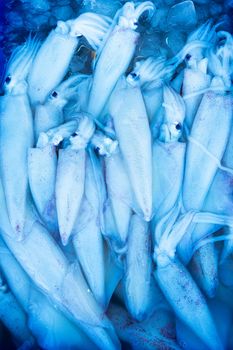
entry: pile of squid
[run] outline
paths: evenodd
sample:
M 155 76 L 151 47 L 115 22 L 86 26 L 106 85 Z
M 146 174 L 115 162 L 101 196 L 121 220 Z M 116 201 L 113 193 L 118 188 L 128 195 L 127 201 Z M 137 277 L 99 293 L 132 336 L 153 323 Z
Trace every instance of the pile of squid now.
M 2 86 L 4 92 L 0 99 L 0 320 L 10 332 L 17 349 L 50 349 L 110 350 L 125 349 L 142 350 L 161 349 L 233 349 L 233 202 L 232 189 L 233 179 L 232 84 L 233 62 L 233 37 L 229 32 L 218 30 L 218 24 L 209 20 L 190 33 L 182 50 L 172 57 L 140 57 L 135 54 L 140 38 L 138 26 L 142 20 L 149 22 L 156 10 L 152 1 L 139 3 L 127 2 L 116 13 L 113 19 L 96 13 L 85 12 L 73 20 L 59 21 L 44 41 L 38 36 L 30 35 L 26 42 L 15 49 L 8 61 Z M 92 51 L 92 74 L 70 73 L 70 62 L 84 37 Z

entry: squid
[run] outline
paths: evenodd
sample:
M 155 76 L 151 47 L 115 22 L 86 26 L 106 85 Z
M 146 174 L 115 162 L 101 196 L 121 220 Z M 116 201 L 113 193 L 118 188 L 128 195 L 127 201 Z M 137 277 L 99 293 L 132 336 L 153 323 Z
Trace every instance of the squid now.
M 228 48 L 226 44 L 223 47 L 218 49 L 216 55 L 212 53 L 212 59 L 218 60 L 218 74 L 213 77 L 210 87 L 220 91 L 214 91 L 206 92 L 203 97 L 192 126 L 191 132 L 188 138 L 188 141 L 183 190 L 183 202 L 186 210 L 194 209 L 198 210 L 202 209 L 205 202 L 206 197 L 218 168 L 223 169 L 221 162 L 228 140 L 231 126 L 232 118 L 231 97 L 228 92 L 229 86 L 229 80 L 225 79 L 230 73 L 231 68 L 230 64 L 225 66 L 222 60 L 225 54 L 227 56 Z M 214 275 L 212 271 L 216 271 L 217 265 L 217 256 L 211 243 L 200 249 L 196 264 L 200 265 L 203 271 L 207 265 L 209 272 L 205 275 L 210 277 L 209 282 L 205 281 L 203 285 L 208 295 L 214 296 L 216 288 L 216 277 L 212 278 Z M 204 227 L 198 227 L 193 230 L 193 236 L 198 235 L 200 231 Z M 203 229 L 212 234 L 209 227 Z M 201 249 L 203 252 L 203 262 L 201 262 Z M 212 266 L 210 266 L 210 256 L 212 260 Z M 202 168 L 205 163 L 206 171 Z M 198 186 L 198 193 L 194 190 Z M 185 252 L 186 248 L 181 248 Z M 221 116 L 224 115 L 224 120 Z
M 128 76 L 132 84 L 139 84 L 141 88 L 144 101 L 151 127 L 153 131 L 153 135 L 156 139 L 161 122 L 160 118 L 161 114 L 161 107 L 163 99 L 163 85 L 171 79 L 176 66 L 172 65 L 166 64 L 166 60 L 163 56 L 156 58 L 150 57 L 143 60 L 137 61 L 133 70 Z
M 157 310 L 149 319 L 142 322 L 135 322 L 125 310 L 120 306 L 116 304 L 111 304 L 108 310 L 108 314 L 115 326 L 120 339 L 131 345 L 133 349 L 138 350 L 144 350 L 163 349 L 179 350 L 180 348 L 175 340 L 175 326 L 173 317 L 170 311 L 164 310 Z
M 0 197 L 1 207 L 0 230 L 1 236 L 8 247 L 38 288 L 44 293 L 49 296 L 52 302 L 71 320 L 82 330 L 87 334 L 96 345 L 102 349 L 120 349 L 120 345 L 113 326 L 109 319 L 104 315 L 103 311 L 93 297 L 92 293 L 88 292 L 88 286 L 83 276 L 79 266 L 76 264 L 70 264 L 64 254 L 45 228 L 40 223 L 32 213 L 28 220 L 28 224 L 30 224 L 31 230 L 30 234 L 21 242 L 16 242 L 11 236 L 11 226 L 8 219 L 3 190 L 1 185 Z
M 68 104 L 69 100 L 76 96 L 79 85 L 83 79 L 83 75 L 77 74 L 70 77 L 64 81 L 53 90 L 49 95 L 46 100 L 43 104 L 38 104 L 35 109 L 34 124 L 34 132 L 36 141 L 37 141 L 41 132 L 46 132 L 51 129 L 57 127 L 65 122 L 64 117 L 64 107 Z
M 59 150 L 55 189 L 56 203 L 60 236 L 63 245 L 67 245 L 70 236 L 74 227 L 81 204 L 84 193 L 85 175 L 85 170 L 86 154 L 85 149 L 94 131 L 94 123 L 85 115 L 80 121 L 74 135 L 69 138 L 70 144 L 67 148 Z M 64 129 L 67 124 L 71 124 L 73 122 L 71 121 L 64 124 Z M 59 140 L 59 133 L 57 137 Z
M 186 68 L 184 70 L 184 75 L 182 85 L 182 94 L 185 102 L 186 108 L 186 115 L 185 124 L 189 131 L 190 131 L 197 111 L 203 96 L 203 92 L 210 87 L 211 80 L 211 76 L 207 72 L 208 65 L 207 50 L 210 48 L 201 47 L 201 44 L 207 44 L 211 47 L 214 43 L 216 38 L 215 27 L 213 26 L 211 21 L 207 21 L 207 22 L 203 24 L 192 33 L 189 36 L 187 42 L 187 47 L 192 43 L 196 44 L 191 50 L 187 50 L 187 53 L 185 57 L 186 64 Z M 197 44 L 200 43 L 200 46 Z
M 154 141 L 153 146 L 153 200 L 155 215 L 152 221 L 152 232 L 154 232 L 155 224 L 167 213 L 168 213 L 179 199 L 182 191 L 183 177 L 185 162 L 186 143 L 182 142 L 181 141 L 183 130 L 183 124 L 185 117 L 185 106 L 182 97 L 175 92 L 170 86 L 164 86 L 163 91 L 163 97 L 164 119 L 160 127 L 160 131 L 157 140 Z
M 34 139 L 33 134 L 33 121 L 31 109 L 27 93 L 27 85 L 26 80 L 32 63 L 40 45 L 38 39 L 30 36 L 24 45 L 21 46 L 14 51 L 8 63 L 3 87 L 5 95 L 0 98 L 0 111 L 1 115 L 0 126 L 0 172 L 3 183 L 9 219 L 12 226 L 12 233 L 18 241 L 24 237 L 24 228 L 26 201 L 28 197 L 29 193 L 27 163 L 27 153 L 29 148 L 33 146 Z
M 75 345 L 79 349 L 95 349 L 95 345 L 89 340 L 85 334 L 81 331 L 58 310 L 52 305 L 46 296 L 41 293 L 35 286 L 12 254 L 2 240 L 0 242 L 0 248 L 1 254 L 0 265 L 8 285 L 14 295 L 26 314 L 28 327 L 39 344 L 40 346 L 49 350 L 69 348 Z
M 102 142 L 98 143 L 98 149 L 105 148 L 105 151 L 100 152 L 105 155 L 104 161 L 105 173 L 105 179 L 107 188 L 109 207 L 109 211 L 111 212 L 112 218 L 106 216 L 106 227 L 111 219 L 113 222 L 113 228 L 105 231 L 111 232 L 107 235 L 111 242 L 111 246 L 121 250 L 125 246 L 127 239 L 130 220 L 132 213 L 133 199 L 132 190 L 124 164 L 123 165 L 122 155 L 119 149 L 118 141 L 110 142 L 111 138 L 102 137 Z M 107 139 L 109 146 L 110 150 L 107 149 Z
M 35 58 L 34 63 L 30 70 L 28 78 L 30 100 L 33 106 L 39 103 L 44 103 L 49 94 L 61 83 L 67 72 L 72 58 L 78 46 L 80 37 L 84 36 L 92 47 L 95 49 L 99 46 L 106 32 L 108 31 L 111 20 L 107 17 L 102 16 L 92 13 L 83 13 L 78 18 L 66 21 L 58 21 L 56 28 L 52 30 L 42 45 Z
M 91 88 L 87 110 L 95 119 L 101 119 L 101 113 L 119 78 L 125 73 L 134 54 L 139 37 L 139 35 L 136 31 L 138 24 L 139 17 L 147 11 L 151 17 L 154 11 L 154 6 L 152 2 L 148 1 L 136 5 L 132 2 L 126 2 L 122 8 L 117 12 L 114 18 L 112 26 L 101 48 L 97 54 L 97 58 L 95 63 L 92 87 Z
M 138 86 L 131 85 L 130 80 L 122 77 L 119 81 L 111 97 L 109 105 L 109 112 L 113 120 L 114 127 L 126 170 L 131 184 L 135 199 L 134 209 L 138 215 L 145 219 L 146 221 L 150 221 L 152 216 L 152 141 L 148 118 L 140 87 Z
M 151 237 L 148 223 L 140 218 L 135 213 L 131 218 L 131 219 L 127 244 L 127 251 L 125 255 L 125 274 L 123 278 L 125 299 L 128 311 L 134 320 L 141 321 L 147 318 L 150 311 L 150 299 L 149 297 L 151 289 L 152 270 L 151 247 Z
M 60 125 L 59 121 L 60 117 L 59 108 L 56 113 L 49 114 L 50 119 L 46 118 L 39 128 L 40 132 L 36 146 L 36 148 L 30 148 L 28 151 L 28 166 L 29 182 L 32 195 L 35 204 L 41 218 L 47 226 L 50 232 L 56 236 L 59 230 L 58 227 L 58 222 L 55 195 L 55 187 L 58 161 L 56 151 L 56 146 L 66 137 L 68 137 L 77 130 L 79 122 L 77 118 L 70 122 Z M 48 130 L 50 124 L 54 127 Z M 41 173 L 41 166 L 45 170 Z M 61 120 L 63 120 L 62 116 Z
M 102 308 L 105 309 L 106 305 L 105 280 L 104 243 L 102 233 L 101 234 L 102 220 L 99 213 L 102 211 L 102 204 L 98 188 L 102 183 L 97 182 L 98 172 L 101 172 L 100 164 L 97 158 L 95 161 L 94 157 L 93 150 L 89 150 L 86 160 L 86 167 L 85 174 L 86 172 L 85 187 L 85 197 L 92 209 L 92 214 L 87 224 L 74 236 L 73 241 L 74 248 L 83 271 L 91 291 Z
M 162 291 L 178 317 L 186 325 L 197 335 L 208 348 L 213 349 L 221 349 L 223 348 L 213 320 L 205 300 L 199 289 L 189 273 L 176 256 L 176 247 L 180 240 L 186 233 L 191 225 L 197 223 L 208 223 L 226 225 L 232 226 L 232 218 L 205 212 L 198 212 L 190 211 L 180 216 L 180 205 L 176 204 L 169 213 L 162 218 L 156 227 L 156 240 L 153 257 L 156 264 L 155 277 Z
M 41 219 L 44 223 L 53 236 L 57 236 L 58 230 L 58 224 L 56 208 L 55 197 L 55 185 L 57 166 L 57 159 L 56 150 L 55 146 L 51 145 L 46 146 L 41 148 L 30 148 L 28 151 L 28 171 L 29 183 L 31 194 L 37 210 Z M 40 170 L 43 169 L 43 172 Z

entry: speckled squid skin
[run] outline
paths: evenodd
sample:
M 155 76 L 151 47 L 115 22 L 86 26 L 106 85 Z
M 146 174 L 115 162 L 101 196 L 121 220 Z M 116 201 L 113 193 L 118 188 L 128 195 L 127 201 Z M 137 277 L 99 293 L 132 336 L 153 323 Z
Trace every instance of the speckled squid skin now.
M 161 264 L 157 259 L 157 266 L 155 272 L 156 279 L 166 298 L 173 308 L 178 317 L 187 325 L 191 328 L 196 335 L 204 342 L 209 349 L 213 350 L 222 349 L 222 345 L 218 335 L 212 318 L 205 300 L 203 296 L 196 285 L 191 276 L 182 264 L 177 259 L 173 260 L 165 256 L 164 260 Z

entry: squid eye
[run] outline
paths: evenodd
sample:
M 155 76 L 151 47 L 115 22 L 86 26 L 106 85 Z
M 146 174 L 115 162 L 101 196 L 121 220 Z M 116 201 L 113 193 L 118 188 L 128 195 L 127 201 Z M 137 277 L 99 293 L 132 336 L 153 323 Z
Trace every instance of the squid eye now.
M 131 73 L 131 76 L 134 80 L 138 80 L 139 79 L 139 75 L 136 73 Z
M 53 91 L 52 96 L 52 97 L 56 98 L 58 95 L 59 94 L 55 91 Z
M 5 83 L 8 84 L 11 82 L 11 77 L 9 76 L 7 76 L 5 80 Z
M 176 130 L 181 130 L 182 128 L 181 124 L 179 123 L 177 124 L 176 124 L 175 128 L 176 126 Z
M 134 25 L 138 26 L 138 21 L 136 21 L 135 20 Z
M 191 58 L 191 55 L 189 54 L 188 53 L 185 57 L 187 61 L 188 59 L 188 62 Z
M 77 135 L 78 134 L 74 132 L 71 136 L 72 137 L 76 137 Z

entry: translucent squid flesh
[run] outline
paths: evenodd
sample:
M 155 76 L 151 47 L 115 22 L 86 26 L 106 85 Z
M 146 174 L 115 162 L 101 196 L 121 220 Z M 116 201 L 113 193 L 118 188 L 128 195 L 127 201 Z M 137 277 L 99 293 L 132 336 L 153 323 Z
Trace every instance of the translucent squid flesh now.
M 99 215 L 100 205 L 98 193 L 96 186 L 93 166 L 89 157 L 87 157 L 86 166 L 85 195 L 86 198 L 92 208 L 92 215 L 85 227 L 76 234 L 73 240 L 73 245 L 87 281 L 92 292 L 96 299 L 104 309 L 106 304 L 105 291 L 105 275 L 104 252 L 104 244 L 102 235 Z
M 63 245 L 67 244 L 77 217 L 80 207 L 84 191 L 85 167 L 85 150 L 62 149 L 59 152 L 56 180 L 56 187 L 55 191 L 56 199 L 56 204 L 58 216 L 59 231 Z
M 26 43 L 12 54 L 7 67 L 5 81 L 4 85 L 5 95 L 1 97 L 0 106 L 1 115 L 0 126 L 0 171 L 4 189 L 9 218 L 13 229 L 12 232 L 18 241 L 23 238 L 24 232 L 25 211 L 28 192 L 27 159 L 27 154 L 28 150 L 33 144 L 33 124 L 32 113 L 27 94 L 27 88 L 26 79 L 31 65 L 39 46 L 39 41 L 35 38 L 32 40 L 30 36 Z
M 64 118 L 63 111 L 65 106 L 71 98 L 75 96 L 77 92 L 79 86 L 79 82 L 82 81 L 82 77 L 78 74 L 72 76 L 64 81 L 59 85 L 52 91 L 43 104 L 38 104 L 35 109 L 34 124 L 34 132 L 36 141 L 37 141 L 41 132 L 46 132 L 51 129 L 59 126 L 64 123 Z
M 188 212 L 182 216 L 177 221 L 177 214 L 179 217 L 179 205 L 168 214 L 163 217 L 157 227 L 157 246 L 155 244 L 154 257 L 157 267 L 155 271 L 155 277 L 166 298 L 174 310 L 176 314 L 210 349 L 221 349 L 222 346 L 213 321 L 204 298 L 188 271 L 186 269 L 175 256 L 176 247 L 182 237 L 192 223 L 203 222 L 217 224 L 229 222 L 232 227 L 232 221 L 231 217 L 226 218 L 222 216 L 205 213 Z M 161 236 L 160 230 L 165 230 Z
M 141 321 L 148 317 L 149 307 L 149 297 L 151 286 L 152 269 L 151 250 L 151 239 L 148 224 L 135 214 L 132 215 L 130 223 L 127 250 L 125 260 L 125 270 L 124 283 L 125 299 L 127 307 L 133 319 Z
M 41 293 L 34 285 L 28 276 L 6 246 L 2 240 L 0 244 L 1 254 L 0 265 L 6 279 L 8 285 L 22 307 L 27 314 L 28 318 L 28 326 L 33 335 L 35 336 L 40 346 L 50 350 L 57 349 L 61 349 L 75 345 L 79 348 L 85 347 L 87 349 L 95 349 L 95 345 L 72 323 L 52 304 L 50 302 L 46 296 Z M 64 332 L 61 332 L 60 326 L 70 336 L 68 337 L 64 336 Z
M 115 304 L 111 304 L 108 311 L 108 314 L 114 325 L 121 340 L 125 341 L 125 342 L 130 344 L 135 350 L 147 350 L 168 348 L 174 350 L 180 349 L 175 340 L 175 330 L 174 321 L 171 313 L 164 310 L 159 310 L 151 317 L 147 320 L 142 322 L 135 322 L 125 310 L 121 307 Z
M 11 251 L 37 286 L 47 295 L 51 296 L 53 301 L 65 314 L 69 318 L 82 329 L 85 333 L 89 335 L 93 342 L 104 349 L 119 349 L 120 346 L 111 323 L 103 314 L 102 310 L 96 302 L 92 294 L 88 292 L 88 287 L 78 266 L 70 266 L 67 260 L 62 252 L 43 226 L 34 220 L 31 233 L 21 242 L 17 242 L 10 237 L 11 226 L 8 220 L 6 209 L 4 206 L 4 197 L 2 189 L 1 194 L 2 212 L 0 224 L 2 237 Z M 40 249 L 36 248 L 40 245 Z
M 28 77 L 30 99 L 33 105 L 40 103 L 44 103 L 50 92 L 58 86 L 67 73 L 70 62 L 74 54 L 79 42 L 78 37 L 84 35 L 91 45 L 95 48 L 99 46 L 100 42 L 109 26 L 109 19 L 102 16 L 91 13 L 86 13 L 81 15 L 76 20 L 70 20 L 66 22 L 58 21 L 57 26 L 49 35 L 43 43 L 35 58 L 35 60 Z
M 110 113 L 113 119 L 114 126 L 125 165 L 136 200 L 135 207 L 136 212 L 148 222 L 152 216 L 152 143 L 150 129 L 146 111 L 140 88 L 131 86 L 122 78 L 116 87 L 110 102 Z
M 114 20 L 113 21 L 113 25 L 106 38 L 102 49 L 97 57 L 89 100 L 87 111 L 95 118 L 101 118 L 101 113 L 120 76 L 125 73 L 134 54 L 139 35 L 135 30 L 136 30 L 138 24 L 137 22 L 142 13 L 146 11 L 153 12 L 154 6 L 152 2 L 146 1 L 137 6 L 137 8 L 133 2 L 128 2 L 118 11 Z
M 55 197 L 55 185 L 57 166 L 57 158 L 55 146 L 48 145 L 43 148 L 30 148 L 28 151 L 28 171 L 29 183 L 32 196 L 37 209 L 42 220 L 46 225 L 50 232 L 54 233 L 58 232 L 58 226 L 56 206 Z M 40 171 L 43 169 L 43 172 Z
M 123 247 L 126 243 L 128 232 L 130 220 L 132 213 L 131 205 L 133 205 L 133 196 L 132 191 L 128 177 L 125 168 L 122 157 L 120 150 L 110 156 L 105 158 L 106 180 L 111 209 L 116 227 L 117 234 L 114 240 L 118 247 Z M 120 189 L 118 185 L 119 181 L 121 184 Z

